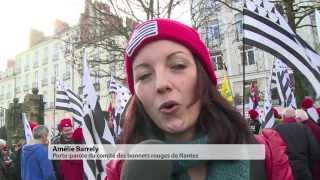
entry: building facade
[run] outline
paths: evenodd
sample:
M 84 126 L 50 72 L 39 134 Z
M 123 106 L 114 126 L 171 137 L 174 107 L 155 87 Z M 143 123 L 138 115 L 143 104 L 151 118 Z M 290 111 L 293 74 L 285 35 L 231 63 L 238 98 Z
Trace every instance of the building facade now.
M 71 113 L 55 109 L 56 81 L 63 81 L 65 85 L 69 87 L 77 94 L 82 97 L 83 89 L 82 74 L 83 69 L 82 65 L 83 53 L 84 47 L 76 47 L 77 43 L 81 43 L 81 24 L 70 28 L 67 24 L 58 21 L 58 27 L 55 27 L 55 34 L 50 37 L 38 37 L 44 35 L 38 32 L 36 33 L 31 33 L 31 39 L 36 38 L 28 49 L 16 55 L 14 65 L 1 74 L 0 85 L 0 101 L 3 109 L 8 108 L 14 97 L 18 98 L 19 102 L 23 102 L 26 94 L 31 94 L 32 88 L 39 88 L 39 94 L 43 95 L 45 103 L 45 115 L 44 119 L 45 123 L 54 134 L 57 133 L 56 128 L 59 120 L 65 117 L 72 117 Z M 89 64 L 91 79 L 94 85 L 102 110 L 105 112 L 110 101 L 115 105 L 114 95 L 109 93 L 108 84 L 110 80 L 110 76 L 123 77 L 123 61 L 117 61 L 121 63 L 98 63 L 102 59 L 107 59 L 112 61 L 116 58 L 116 54 L 109 51 L 102 47 L 92 45 L 90 46 L 85 46 L 87 60 Z M 119 44 L 124 44 L 120 37 L 114 36 L 113 41 Z M 102 77 L 101 72 L 105 72 Z
M 212 59 L 213 65 L 218 77 L 218 83 L 221 83 L 224 73 L 228 74 L 234 98 L 235 104 L 241 110 L 243 95 L 245 92 L 245 103 L 248 103 L 249 93 L 249 89 L 251 82 L 256 82 L 260 99 L 263 99 L 266 85 L 271 75 L 272 63 L 275 57 L 264 51 L 252 46 L 244 45 L 242 40 L 243 34 L 243 30 L 242 26 L 243 22 L 242 8 L 242 1 L 238 0 L 231 0 L 226 2 L 231 6 L 229 7 L 214 0 L 191 0 L 191 13 L 193 24 L 199 31 L 203 40 L 207 44 Z M 316 49 L 319 45 L 319 42 L 316 36 L 316 28 L 305 27 L 300 29 L 297 31 L 310 45 Z M 315 25 L 314 15 L 312 14 L 305 18 L 305 23 Z M 243 91 L 243 84 L 245 85 L 245 91 Z M 228 70 L 225 71 L 224 64 Z M 245 78 L 245 83 L 242 82 Z
M 213 67 L 216 71 L 218 79 L 218 84 L 222 83 L 223 76 L 226 72 L 228 75 L 234 98 L 235 105 L 240 109 L 242 108 L 243 92 L 243 71 L 245 71 L 245 98 L 246 96 L 245 102 L 248 103 L 248 95 L 251 82 L 256 82 L 261 96 L 264 94 L 265 87 L 269 77 L 270 77 L 273 57 L 269 54 L 251 46 L 244 45 L 242 40 L 243 32 L 242 26 L 243 22 L 242 12 L 234 10 L 220 3 L 213 0 L 207 0 L 199 1 L 195 0 L 191 2 L 192 10 L 193 24 L 198 30 L 203 40 L 206 44 L 209 50 L 211 56 Z M 242 1 L 234 0 L 230 2 L 233 7 L 240 10 L 242 9 Z

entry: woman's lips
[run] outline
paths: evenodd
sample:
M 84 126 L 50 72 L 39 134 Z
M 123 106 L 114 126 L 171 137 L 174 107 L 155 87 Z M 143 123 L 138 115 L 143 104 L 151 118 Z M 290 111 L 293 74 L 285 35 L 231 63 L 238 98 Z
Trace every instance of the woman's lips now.
M 171 114 L 177 111 L 178 107 L 178 103 L 174 101 L 168 101 L 166 102 L 160 105 L 162 106 L 159 107 L 159 111 L 162 113 L 167 114 Z

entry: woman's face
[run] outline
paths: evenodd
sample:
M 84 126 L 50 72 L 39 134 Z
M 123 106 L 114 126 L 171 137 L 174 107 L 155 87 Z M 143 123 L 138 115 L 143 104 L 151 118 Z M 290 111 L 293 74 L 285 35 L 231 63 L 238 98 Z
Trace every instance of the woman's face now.
M 191 52 L 185 47 L 172 41 L 164 40 L 160 40 L 151 43 L 143 47 L 136 56 L 133 63 L 133 76 L 135 93 L 143 105 L 145 111 L 159 128 L 163 130 L 168 137 L 184 140 L 190 140 L 194 136 L 196 123 L 200 110 L 201 105 L 199 97 L 196 95 L 197 75 L 197 70 L 195 62 Z

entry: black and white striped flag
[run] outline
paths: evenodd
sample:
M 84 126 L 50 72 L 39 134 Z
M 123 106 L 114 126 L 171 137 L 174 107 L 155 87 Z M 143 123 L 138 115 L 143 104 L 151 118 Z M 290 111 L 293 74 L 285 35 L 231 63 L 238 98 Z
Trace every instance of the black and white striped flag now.
M 114 120 L 113 118 L 114 122 L 113 121 L 115 135 L 117 136 L 121 133 L 120 120 L 120 116 L 124 110 L 131 96 L 128 88 L 121 83 L 116 81 L 113 77 L 110 78 L 109 93 L 113 93 L 116 95 L 115 98 L 115 103 Z
M 83 93 L 84 99 L 84 122 L 82 127 L 83 129 L 84 139 L 86 144 L 115 144 L 114 139 L 107 125 L 104 115 L 102 111 L 91 79 L 89 70 L 86 58 L 86 53 L 84 49 L 83 64 L 83 83 L 84 89 Z M 84 173 L 87 180 L 96 179 L 103 179 L 106 175 L 104 171 L 106 163 L 106 160 L 98 160 L 94 161 L 90 159 L 87 164 L 83 166 L 89 171 Z
M 109 86 L 109 93 L 116 93 L 117 91 L 117 86 L 118 86 L 116 82 L 116 81 L 113 76 L 110 77 Z
M 278 93 L 283 107 L 291 107 L 295 109 L 297 108 L 296 102 L 294 94 L 293 86 L 293 82 L 291 79 L 289 74 L 287 65 L 282 62 L 281 60 L 277 59 L 274 62 L 273 68 L 273 72 L 272 77 L 273 81 L 271 81 L 276 83 Z
M 81 125 L 83 121 L 83 104 L 81 98 L 73 92 L 70 88 L 66 87 L 63 81 L 57 81 L 56 87 L 55 104 L 55 108 L 58 109 L 67 111 L 72 113 L 73 122 L 75 123 L 75 126 L 81 126 Z
M 264 107 L 264 116 L 263 121 L 261 126 L 262 130 L 264 128 L 272 128 L 274 126 L 275 120 L 272 109 L 272 105 L 271 90 L 271 83 L 273 78 L 273 74 L 274 70 L 272 68 L 271 71 L 271 76 L 268 81 L 265 88 Z
M 255 46 L 272 54 L 282 60 L 293 69 L 300 71 L 311 84 L 318 99 L 320 96 L 320 56 L 304 41 L 296 34 L 292 30 L 288 24 L 272 3 L 262 0 L 245 0 L 244 9 L 244 22 L 243 26 L 244 30 L 244 43 Z

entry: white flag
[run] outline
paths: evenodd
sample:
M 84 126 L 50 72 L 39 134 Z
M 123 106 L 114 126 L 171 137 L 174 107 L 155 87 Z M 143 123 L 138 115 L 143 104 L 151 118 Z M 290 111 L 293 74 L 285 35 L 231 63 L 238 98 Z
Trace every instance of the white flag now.
M 317 31 L 319 39 L 320 42 L 320 14 L 316 8 L 315 12 L 315 16 Z
M 28 145 L 33 138 L 33 134 L 30 126 L 25 113 L 22 113 L 22 118 L 24 126 L 24 130 L 26 139 L 26 142 Z

